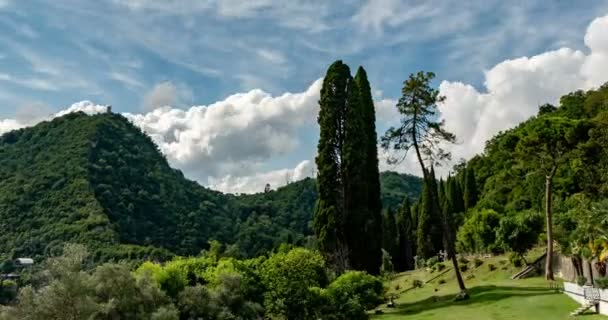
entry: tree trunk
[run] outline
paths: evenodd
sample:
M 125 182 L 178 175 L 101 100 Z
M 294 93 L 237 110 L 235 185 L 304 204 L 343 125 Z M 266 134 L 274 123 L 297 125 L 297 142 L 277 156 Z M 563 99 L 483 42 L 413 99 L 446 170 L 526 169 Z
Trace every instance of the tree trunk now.
M 553 245 L 552 222 L 552 184 L 553 174 L 546 176 L 545 183 L 545 201 L 546 223 L 547 250 L 545 268 L 545 276 L 546 280 L 554 280 L 553 267 Z
M 590 259 L 587 259 L 588 268 L 589 272 L 589 277 L 588 281 L 591 286 L 593 286 L 594 282 L 593 270 L 591 260 L 593 258 L 588 258 Z

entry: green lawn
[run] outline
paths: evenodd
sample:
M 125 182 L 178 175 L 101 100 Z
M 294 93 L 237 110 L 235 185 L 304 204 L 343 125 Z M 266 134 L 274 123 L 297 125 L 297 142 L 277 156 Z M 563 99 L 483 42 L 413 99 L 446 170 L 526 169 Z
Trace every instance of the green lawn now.
M 481 259 L 485 262 L 477 268 L 473 268 L 463 273 L 470 296 L 469 300 L 454 303 L 452 299 L 458 291 L 452 269 L 420 288 L 411 289 L 412 280 L 417 279 L 425 281 L 437 276 L 438 272 L 432 273 L 425 270 L 407 272 L 399 275 L 391 281 L 389 292 L 399 296 L 395 300 L 396 308 L 379 307 L 384 314 L 371 316 L 375 320 L 409 319 L 414 320 L 444 320 L 495 320 L 518 319 L 575 319 L 568 314 L 578 307 L 578 304 L 565 295 L 550 289 L 546 281 L 541 276 L 522 280 L 510 280 L 510 276 L 518 270 L 508 264 L 504 257 Z M 608 319 L 607 317 L 591 314 L 586 314 L 576 318 L 583 319 Z M 489 271 L 488 264 L 494 264 L 497 268 L 493 271 Z M 445 284 L 439 284 L 440 279 L 446 280 Z M 469 267 L 474 266 L 471 260 Z

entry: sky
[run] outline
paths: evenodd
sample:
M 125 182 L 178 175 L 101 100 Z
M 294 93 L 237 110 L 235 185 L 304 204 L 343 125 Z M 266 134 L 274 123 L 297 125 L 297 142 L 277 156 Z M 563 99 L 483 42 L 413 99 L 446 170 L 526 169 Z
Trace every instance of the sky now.
M 457 135 L 457 144 L 448 147 L 455 161 L 481 153 L 486 140 L 535 114 L 541 103 L 557 103 L 561 95 L 579 89 L 591 89 L 608 81 L 608 1 L 505 1 L 483 0 L 458 1 L 354 0 L 333 1 L 315 0 L 106 0 L 90 1 L 68 0 L 0 0 L 0 133 L 36 123 L 72 111 L 103 112 L 108 104 L 150 135 L 170 162 L 189 178 L 211 188 L 232 193 L 262 192 L 267 182 L 274 188 L 313 175 L 318 135 L 317 116 L 320 85 L 326 68 L 338 58 L 349 64 L 353 73 L 360 64 L 367 70 L 375 100 L 379 136 L 398 119 L 395 106 L 403 81 L 412 73 L 423 70 L 437 73 L 435 84 L 447 101 L 439 107 L 447 128 Z M 380 149 L 381 169 L 419 174 L 419 169 L 411 155 L 398 165 L 388 165 L 385 160 L 389 154 Z M 439 172 L 446 175 L 453 163 L 446 163 Z

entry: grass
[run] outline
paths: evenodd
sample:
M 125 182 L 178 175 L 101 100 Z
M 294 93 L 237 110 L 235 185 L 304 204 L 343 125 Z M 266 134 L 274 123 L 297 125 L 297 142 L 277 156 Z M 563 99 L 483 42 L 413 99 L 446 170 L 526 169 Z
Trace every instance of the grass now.
M 399 319 L 424 320 L 452 319 L 483 320 L 532 319 L 575 319 L 568 314 L 580 306 L 564 294 L 555 292 L 541 276 L 520 280 L 511 280 L 510 276 L 520 269 L 510 265 L 505 257 L 492 257 L 483 260 L 483 264 L 475 268 L 471 259 L 468 270 L 462 273 L 470 296 L 468 300 L 457 302 L 451 301 L 458 289 L 451 266 L 447 273 L 437 276 L 441 273 L 424 270 L 409 271 L 398 275 L 390 282 L 389 293 L 399 297 L 394 300 L 397 308 L 380 308 L 384 314 L 371 316 L 375 320 L 388 320 Z M 413 289 L 411 285 L 414 279 L 425 280 L 434 279 L 420 288 Z M 592 314 L 586 314 L 577 318 L 589 320 L 598 319 L 608 319 L 608 317 Z M 497 269 L 490 271 L 488 264 L 494 264 Z

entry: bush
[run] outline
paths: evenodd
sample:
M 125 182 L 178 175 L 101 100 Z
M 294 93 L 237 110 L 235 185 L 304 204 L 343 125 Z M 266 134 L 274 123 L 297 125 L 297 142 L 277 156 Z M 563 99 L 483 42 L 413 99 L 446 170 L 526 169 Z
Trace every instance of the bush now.
M 383 302 L 383 292 L 384 290 L 382 281 L 376 277 L 360 271 L 347 271 L 330 284 L 327 289 L 327 292 L 336 306 L 341 309 L 341 306 L 346 306 L 350 301 L 354 300 L 366 310 L 372 309 Z M 343 315 L 348 310 L 337 310 Z
M 577 280 L 577 284 L 580 286 L 584 286 L 587 282 L 587 278 L 585 276 L 579 275 L 576 280 Z
M 414 279 L 416 280 L 413 280 L 412 285 L 415 288 L 421 288 L 423 286 L 424 282 L 418 279 Z
M 476 268 L 482 265 L 483 263 L 483 261 L 481 259 L 477 258 L 474 259 L 474 264 L 475 268 Z
M 458 258 L 458 262 L 461 264 L 465 264 L 465 265 L 469 263 L 469 260 L 467 259 L 463 256 L 462 256 Z
M 515 254 L 511 254 L 509 259 L 513 266 L 518 268 L 522 266 L 523 264 L 523 260 L 520 255 Z
M 438 282 L 438 284 L 445 284 L 446 282 L 446 280 L 444 279 L 440 279 Z
M 464 264 L 460 264 L 462 265 L 459 265 L 459 268 L 461 272 L 466 272 L 468 269 L 468 265 Z
M 599 277 L 595 279 L 595 284 L 596 284 L 598 288 L 603 289 L 608 289 L 608 277 Z
M 439 262 L 438 257 L 435 256 L 430 258 L 426 261 L 426 266 L 430 268 L 434 267 L 438 262 Z
M 466 276 L 465 279 L 466 280 L 470 280 L 475 278 L 475 275 L 474 274 L 470 274 Z
M 493 264 L 488 264 L 487 267 L 488 265 L 488 270 L 491 271 L 497 270 L 496 269 L 497 267 Z
M 442 271 L 446 268 L 445 264 L 441 263 L 437 263 L 436 265 L 435 263 L 434 269 L 435 269 L 440 272 L 441 271 Z
M 425 267 L 426 262 L 423 258 L 419 257 L 416 257 L 415 262 L 416 269 L 420 269 Z

